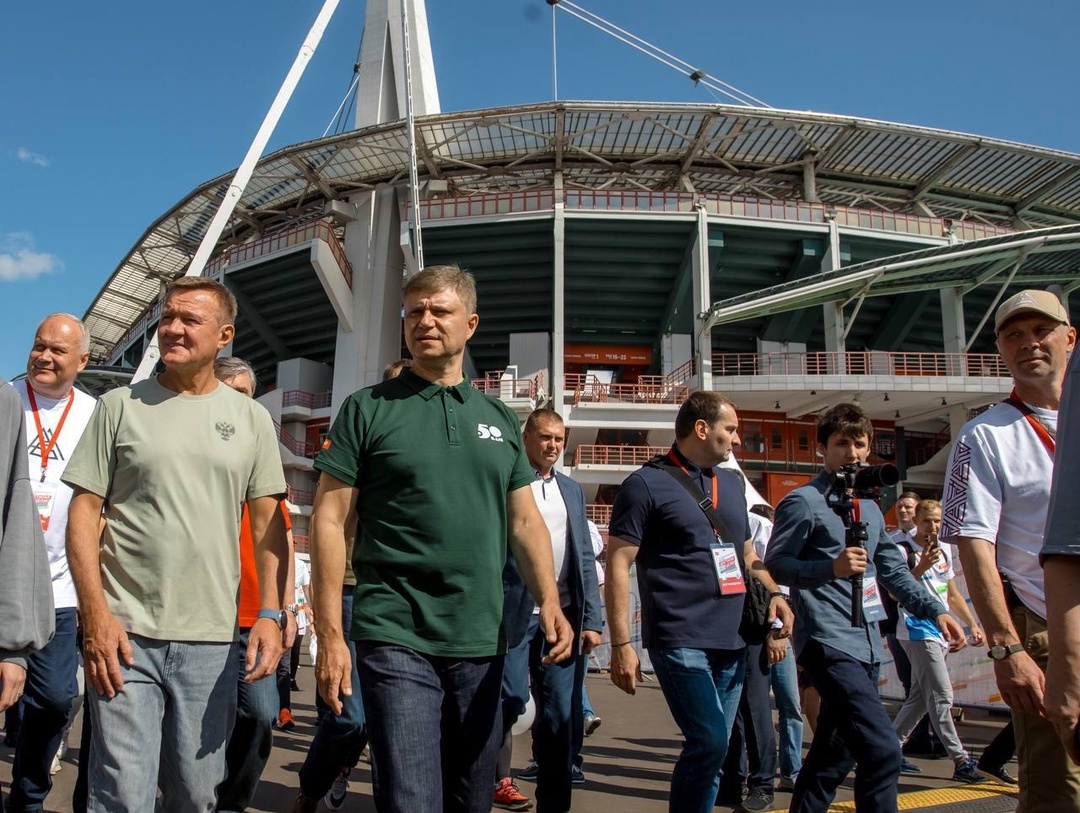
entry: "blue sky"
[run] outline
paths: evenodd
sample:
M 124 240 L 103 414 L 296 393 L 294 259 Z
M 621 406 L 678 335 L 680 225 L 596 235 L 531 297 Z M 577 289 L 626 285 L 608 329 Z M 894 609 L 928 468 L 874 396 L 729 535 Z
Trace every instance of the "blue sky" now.
M 199 184 L 238 165 L 320 6 L 319 0 L 194 0 L 175 5 L 117 0 L 103 4 L 10 2 L 4 9 L 0 56 L 0 377 L 21 373 L 37 321 L 51 310 L 83 313 L 120 261 L 152 221 Z M 577 0 L 578 4 L 776 107 L 862 116 L 962 131 L 1080 153 L 1080 121 L 1075 84 L 1075 37 L 1080 28 L 1080 3 L 1070 0 L 938 4 L 920 0 L 900 5 L 847 0 L 815 5 L 791 0 L 738 4 L 712 0 Z M 428 0 L 428 15 L 442 107 L 446 112 L 552 99 L 551 8 L 542 0 Z M 564 13 L 558 14 L 559 96 L 564 99 L 715 102 L 714 94 Z M 343 0 L 268 149 L 321 136 L 349 85 L 363 22 L 364 0 Z

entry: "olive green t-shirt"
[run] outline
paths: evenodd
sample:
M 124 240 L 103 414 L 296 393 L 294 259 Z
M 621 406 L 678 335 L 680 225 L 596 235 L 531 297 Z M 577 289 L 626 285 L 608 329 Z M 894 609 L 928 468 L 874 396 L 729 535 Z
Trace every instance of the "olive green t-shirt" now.
M 101 552 L 101 575 L 108 607 L 127 632 L 158 640 L 226 642 L 235 641 L 239 576 L 239 528 L 244 500 L 285 494 L 285 481 L 272 419 L 263 406 L 223 385 L 206 395 L 188 396 L 170 391 L 151 379 L 106 393 L 101 399 L 64 472 L 63 481 L 104 497 L 106 523 Z
M 523 449 L 518 419 L 503 403 L 478 392 L 466 381 L 454 387 L 431 384 L 407 369 L 396 378 L 356 392 L 346 400 L 315 463 L 315 468 L 357 488 L 358 530 L 352 565 L 358 582 L 354 594 L 353 639 L 398 644 L 429 655 L 453 657 L 486 657 L 506 651 L 501 631 L 503 599 L 501 576 L 507 553 L 507 493 L 530 483 L 535 477 Z

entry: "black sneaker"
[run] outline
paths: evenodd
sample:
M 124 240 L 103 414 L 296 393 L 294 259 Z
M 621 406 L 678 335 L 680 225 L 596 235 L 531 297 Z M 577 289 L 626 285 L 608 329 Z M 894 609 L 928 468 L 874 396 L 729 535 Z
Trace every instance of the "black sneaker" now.
M 572 778 L 572 784 L 577 785 L 581 785 L 586 782 L 586 778 L 581 768 L 573 764 L 571 772 Z
M 906 759 L 902 759 L 901 766 L 901 774 L 909 774 L 913 775 L 922 773 L 921 768 Z
M 762 788 L 752 789 L 737 809 L 744 811 L 765 811 L 772 808 L 774 801 L 773 794 Z
M 977 770 L 985 776 L 990 777 L 1005 785 L 1014 786 L 1018 786 L 1018 780 L 1009 772 L 1005 766 L 1001 766 L 996 768 L 984 767 L 981 765 L 977 765 Z
M 986 777 L 978 771 L 974 760 L 968 759 L 956 766 L 952 778 L 953 781 L 960 782 L 966 784 L 975 784 L 987 781 Z
M 517 773 L 515 778 L 530 781 L 536 781 L 538 770 L 538 765 L 534 762 L 530 762 L 523 770 Z

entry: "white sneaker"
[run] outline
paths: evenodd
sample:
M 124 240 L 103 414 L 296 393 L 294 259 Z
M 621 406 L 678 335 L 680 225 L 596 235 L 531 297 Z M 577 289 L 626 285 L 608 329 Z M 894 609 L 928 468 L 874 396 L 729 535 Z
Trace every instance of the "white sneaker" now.
M 348 789 L 348 779 L 346 774 L 339 774 L 335 779 L 331 788 L 324 797 L 324 802 L 327 808 L 331 811 L 340 811 L 344 805 Z
M 57 753 L 53 758 L 50 770 L 50 775 L 55 775 L 61 770 L 62 766 L 59 756 Z

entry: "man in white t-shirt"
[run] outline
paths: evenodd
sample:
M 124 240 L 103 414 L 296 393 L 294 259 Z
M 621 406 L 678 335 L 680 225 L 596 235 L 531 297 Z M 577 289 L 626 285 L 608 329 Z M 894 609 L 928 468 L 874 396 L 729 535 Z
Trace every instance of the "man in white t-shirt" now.
M 27 378 L 13 384 L 22 402 L 26 423 L 26 450 L 30 473 L 30 482 L 41 523 L 51 571 L 56 633 L 47 646 L 30 656 L 23 706 L 23 722 L 19 729 L 7 811 L 40 810 L 52 786 L 50 771 L 72 709 L 72 700 L 77 694 L 78 654 L 76 640 L 76 595 L 65 550 L 65 537 L 72 490 L 59 479 L 94 410 L 95 399 L 73 387 L 75 380 L 89 359 L 89 335 L 81 320 L 71 314 L 55 313 L 46 317 L 38 326 L 27 364 Z
M 1044 718 L 1043 690 L 1048 653 L 1044 575 L 1038 560 L 1046 520 L 1055 447 L 1057 415 L 1068 356 L 1075 346 L 1076 330 L 1070 326 L 1068 313 L 1054 294 L 1045 291 L 1025 290 L 1004 301 L 996 311 L 995 328 L 998 349 L 1016 384 L 1010 398 L 986 411 L 962 427 L 950 455 L 944 501 L 942 540 L 957 544 L 970 596 L 985 630 L 1000 695 L 1012 710 L 1017 743 L 1020 788 L 1019 811 L 1057 813 L 1080 812 L 1080 769 L 1071 763 L 1051 723 Z
M 985 781 L 959 739 L 951 713 L 953 698 L 952 686 L 946 663 L 949 647 L 936 624 L 918 618 L 901 608 L 901 618 L 895 635 L 911 663 L 911 688 L 906 700 L 894 720 L 894 726 L 901 744 L 908 739 L 922 715 L 927 712 L 935 732 L 955 765 L 953 780 L 969 784 Z M 971 629 L 971 641 L 976 645 L 982 645 L 984 636 L 956 584 L 951 551 L 948 546 L 941 546 L 938 540 L 941 518 L 941 504 L 934 500 L 923 500 L 918 503 L 915 541 L 922 547 L 912 572 L 932 595 Z

